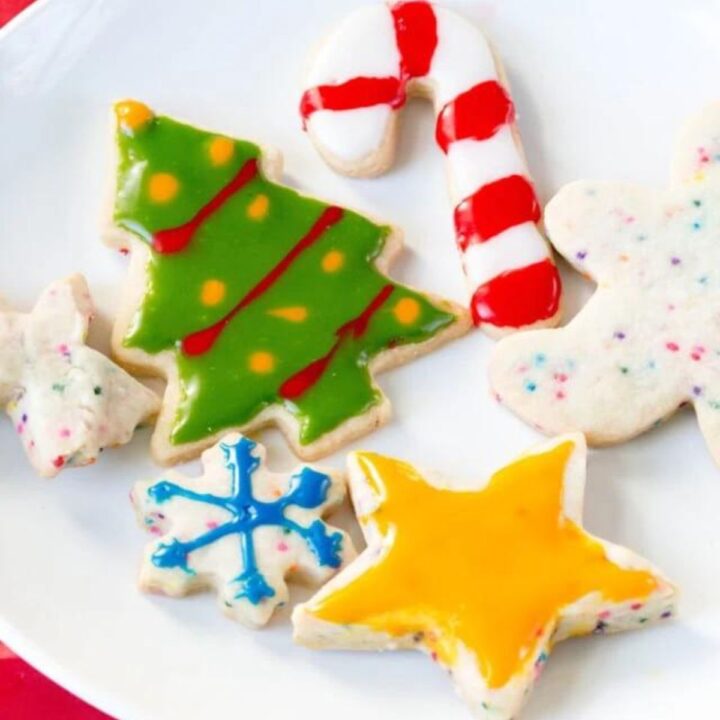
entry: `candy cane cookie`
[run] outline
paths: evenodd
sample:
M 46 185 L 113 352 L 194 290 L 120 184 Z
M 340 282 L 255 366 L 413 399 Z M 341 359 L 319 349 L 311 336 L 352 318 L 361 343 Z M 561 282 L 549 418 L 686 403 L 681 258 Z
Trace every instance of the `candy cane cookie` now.
M 560 312 L 561 282 L 548 245 L 538 227 L 542 212 L 529 177 L 515 122 L 515 109 L 499 64 L 481 30 L 453 12 L 421 0 L 363 8 L 348 16 L 317 50 L 308 66 L 300 108 L 305 128 L 322 157 L 338 172 L 352 176 L 374 176 L 385 172 L 393 162 L 399 113 L 409 94 L 432 98 L 436 113 L 436 141 L 447 157 L 456 236 L 472 297 L 470 304 L 474 322 L 493 336 L 532 326 L 553 326 Z

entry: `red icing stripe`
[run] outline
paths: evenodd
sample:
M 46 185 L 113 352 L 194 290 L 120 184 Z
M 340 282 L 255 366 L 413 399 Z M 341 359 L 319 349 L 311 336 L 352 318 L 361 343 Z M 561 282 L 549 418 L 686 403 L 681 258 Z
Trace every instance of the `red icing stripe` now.
M 304 125 L 311 114 L 318 110 L 324 109 L 336 111 L 348 110 L 388 103 L 392 107 L 397 107 L 405 103 L 405 95 L 404 90 L 399 79 L 394 77 L 377 78 L 367 77 L 357 77 L 338 85 L 322 85 L 305 91 L 301 99 L 300 110 Z
M 395 32 L 397 45 L 400 56 L 400 74 L 404 84 L 410 78 L 426 76 L 428 74 L 438 40 L 437 33 L 437 21 L 432 7 L 428 2 L 420 1 L 397 2 L 391 9 Z
M 241 299 L 231 311 L 214 325 L 186 336 L 182 341 L 181 346 L 182 350 L 186 355 L 193 356 L 201 355 L 210 350 L 224 329 L 240 311 L 270 289 L 289 268 L 298 256 L 314 244 L 324 233 L 329 228 L 341 220 L 343 216 L 343 210 L 335 206 L 328 206 L 305 236 L 301 238 L 285 257 L 273 268 Z
M 521 175 L 511 175 L 480 187 L 475 193 L 458 204 L 454 212 L 454 221 L 458 245 L 464 251 L 472 242 L 483 242 L 514 226 L 527 222 L 537 223 L 541 217 L 541 209 L 530 181 Z
M 557 268 L 549 258 L 529 266 L 501 274 L 476 290 L 471 301 L 471 313 L 476 326 L 485 323 L 500 327 L 520 327 L 551 318 L 558 310 L 561 291 L 561 283 Z
M 400 61 L 397 77 L 356 77 L 336 85 L 323 85 L 311 88 L 304 92 L 300 102 L 300 109 L 304 128 L 308 118 L 315 112 L 322 109 L 337 111 L 349 110 L 385 104 L 395 108 L 402 106 L 406 100 L 405 88 L 409 79 L 428 74 L 437 43 L 437 25 L 434 12 L 429 2 L 419 1 L 396 3 L 391 9 Z
M 257 158 L 252 158 L 244 164 L 234 178 L 215 195 L 206 205 L 201 208 L 191 220 L 180 226 L 156 232 L 153 239 L 153 249 L 159 253 L 168 254 L 183 251 L 191 241 L 194 235 L 201 225 L 237 192 L 257 175 L 258 169 Z
M 438 116 L 436 127 L 436 140 L 446 154 L 449 146 L 453 142 L 464 139 L 484 140 L 490 138 L 503 126 L 514 121 L 514 107 L 508 92 L 495 80 L 477 84 L 445 105 Z
M 311 363 L 292 376 L 282 384 L 279 390 L 279 395 L 286 399 L 295 399 L 306 392 L 319 381 L 343 341 L 348 337 L 359 338 L 365 333 L 372 317 L 382 306 L 393 292 L 394 288 L 391 284 L 386 284 L 358 317 L 351 320 L 339 328 L 336 332 L 337 339 L 327 354 Z

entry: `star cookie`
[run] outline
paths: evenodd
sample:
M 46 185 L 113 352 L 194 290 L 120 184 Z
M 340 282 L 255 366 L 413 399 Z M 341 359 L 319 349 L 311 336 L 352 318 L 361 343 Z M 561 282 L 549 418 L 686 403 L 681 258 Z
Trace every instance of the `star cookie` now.
M 720 252 L 717 238 L 720 231 L 720 104 L 712 105 L 687 125 L 677 146 L 670 187 L 661 192 L 634 185 L 583 181 L 573 183 L 561 190 L 546 208 L 545 223 L 554 245 L 574 267 L 597 282 L 596 293 L 565 328 L 534 331 L 503 340 L 494 350 L 490 367 L 491 384 L 500 401 L 547 434 L 576 430 L 586 433 L 589 443 L 601 445 L 624 441 L 656 425 L 686 403 L 693 404 L 702 433 L 716 462 L 720 462 Z
M 288 602 L 286 575 L 313 585 L 320 585 L 355 554 L 351 540 L 345 533 L 324 523 L 321 518 L 340 504 L 345 494 L 344 482 L 339 474 L 302 466 L 291 474 L 272 474 L 265 468 L 265 448 L 234 432 L 202 454 L 203 476 L 190 479 L 174 471 L 167 472 L 159 481 L 137 483 L 131 496 L 142 526 L 157 538 L 146 549 L 140 576 L 140 588 L 173 596 L 182 596 L 199 589 L 216 588 L 221 609 L 231 618 L 252 627 L 261 626 L 269 620 L 275 608 Z
M 380 649 L 415 648 L 424 651 L 450 671 L 457 690 L 480 719 L 508 720 L 516 716 L 555 642 L 571 636 L 618 631 L 636 627 L 673 614 L 675 590 L 656 570 L 629 550 L 592 536 L 581 527 L 586 451 L 581 434 L 558 438 L 496 472 L 484 487 L 459 489 L 439 480 L 430 480 L 410 464 L 371 453 L 353 453 L 349 459 L 351 496 L 369 546 L 357 560 L 293 613 L 296 642 L 315 648 Z
M 27 314 L 16 312 L 5 306 L 0 309 L 0 401 L 13 421 L 30 461 L 40 475 L 50 477 L 56 475 L 62 468 L 93 463 L 102 449 L 127 443 L 138 424 L 153 417 L 158 411 L 158 397 L 100 353 L 86 346 L 85 340 L 94 311 L 86 282 L 82 276 L 75 275 L 51 285 L 43 292 L 33 310 Z

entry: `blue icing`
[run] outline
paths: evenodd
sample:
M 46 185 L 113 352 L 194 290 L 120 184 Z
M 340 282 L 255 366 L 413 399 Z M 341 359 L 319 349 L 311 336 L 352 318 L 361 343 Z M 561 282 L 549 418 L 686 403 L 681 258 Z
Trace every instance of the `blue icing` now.
M 275 595 L 275 591 L 268 583 L 258 567 L 253 538 L 254 530 L 264 526 L 275 526 L 284 529 L 286 533 L 294 532 L 306 542 L 321 566 L 339 567 L 341 563 L 342 534 L 338 532 L 329 533 L 324 521 L 315 520 L 307 528 L 286 517 L 285 509 L 292 506 L 308 509 L 319 507 L 326 499 L 331 483 L 329 476 L 307 467 L 292 476 L 289 490 L 285 495 L 272 502 L 265 502 L 255 499 L 252 490 L 252 478 L 261 461 L 253 453 L 256 443 L 242 437 L 236 444 L 221 443 L 220 447 L 232 479 L 232 491 L 229 497 L 195 492 L 164 479 L 147 489 L 148 495 L 158 505 L 177 497 L 222 508 L 231 514 L 231 519 L 192 540 L 183 542 L 173 538 L 170 542 L 161 544 L 152 556 L 152 561 L 158 568 L 180 568 L 191 574 L 195 573 L 188 565 L 188 557 L 194 551 L 209 545 L 228 535 L 239 534 L 244 571 L 232 581 L 239 585 L 235 599 L 245 598 L 254 605 Z

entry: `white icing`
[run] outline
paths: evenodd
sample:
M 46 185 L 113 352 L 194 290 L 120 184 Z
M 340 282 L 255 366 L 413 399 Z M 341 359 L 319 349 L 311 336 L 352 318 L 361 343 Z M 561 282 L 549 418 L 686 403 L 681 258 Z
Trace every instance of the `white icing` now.
M 482 186 L 508 176 L 517 174 L 525 176 L 527 172 L 524 161 L 519 154 L 512 135 L 511 126 L 504 126 L 493 137 L 481 142 L 471 139 L 465 139 L 450 144 L 447 155 L 447 162 L 452 200 L 455 204 L 472 195 Z
M 274 610 L 288 600 L 288 591 L 284 576 L 289 574 L 315 585 L 324 583 L 336 572 L 336 568 L 321 564 L 305 540 L 296 532 L 286 532 L 282 526 L 262 526 L 251 532 L 257 569 L 274 594 L 254 603 L 241 594 L 242 586 L 237 579 L 245 572 L 242 538 L 236 531 L 189 552 L 186 557 L 187 569 L 175 566 L 160 566 L 153 561 L 153 555 L 178 542 L 191 542 L 235 519 L 228 509 L 174 494 L 163 499 L 151 494 L 159 485 L 171 483 L 182 490 L 229 499 L 234 493 L 236 480 L 227 465 L 221 445 L 231 447 L 248 440 L 238 433 L 231 433 L 202 454 L 203 474 L 198 477 L 187 477 L 175 471 L 166 472 L 159 480 L 138 482 L 130 495 L 142 526 L 157 538 L 147 546 L 141 568 L 140 585 L 144 590 L 158 590 L 173 596 L 184 596 L 196 589 L 215 588 L 223 611 L 233 619 L 252 627 L 258 627 L 268 622 Z M 256 444 L 251 455 L 259 461 L 258 467 L 250 472 L 251 495 L 254 500 L 271 504 L 291 492 L 293 476 L 302 471 L 300 466 L 292 473 L 275 474 L 267 471 L 264 446 Z M 341 503 L 345 493 L 344 481 L 339 473 L 324 472 L 329 483 L 324 501 L 311 508 L 289 505 L 283 515 L 303 528 L 309 527 Z M 355 554 L 351 539 L 342 531 L 328 525 L 325 532 L 342 537 L 338 551 L 343 563 L 353 558 Z
M 473 290 L 491 280 L 499 274 L 522 268 L 547 259 L 550 255 L 549 248 L 533 223 L 527 222 L 507 229 L 486 242 L 472 243 L 466 250 L 463 257 L 463 263 L 468 280 Z
M 342 111 L 319 110 L 312 114 L 308 120 L 308 129 L 313 138 L 317 138 L 326 152 L 346 162 L 355 162 L 364 159 L 380 148 L 388 130 L 388 126 L 393 110 L 387 105 L 377 105 L 371 107 Z
M 44 291 L 32 312 L 28 314 L 6 311 L 0 313 L 0 401 L 5 406 L 32 464 L 41 475 L 54 476 L 62 467 L 84 465 L 95 461 L 102 448 L 127 443 L 138 424 L 157 412 L 159 403 L 155 395 L 103 355 L 84 344 L 93 309 L 86 283 L 80 275 L 53 284 Z
M 358 76 L 375 77 L 399 77 L 400 58 L 396 43 L 393 19 L 387 5 L 376 5 L 358 9 L 343 20 L 333 33 L 329 35 L 318 49 L 312 59 L 305 82 L 306 88 L 327 84 L 338 84 Z
M 497 80 L 497 71 L 494 59 L 486 39 L 477 27 L 452 11 L 433 5 L 437 21 L 437 30 L 438 42 L 427 78 L 433 82 L 435 107 L 439 111 L 446 104 L 475 85 L 490 80 Z

